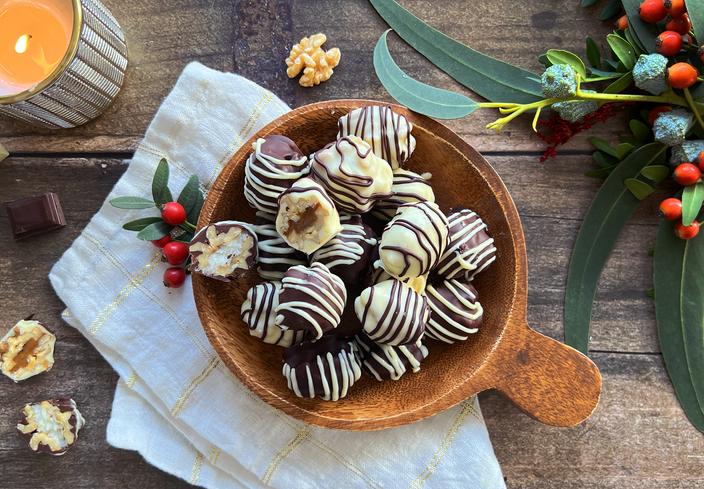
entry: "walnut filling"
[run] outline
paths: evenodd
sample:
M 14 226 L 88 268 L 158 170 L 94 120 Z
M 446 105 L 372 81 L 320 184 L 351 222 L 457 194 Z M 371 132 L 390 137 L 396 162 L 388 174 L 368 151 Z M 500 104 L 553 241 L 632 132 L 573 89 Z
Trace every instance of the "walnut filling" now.
M 284 225 L 281 230 L 282 234 L 291 242 L 302 243 L 307 240 L 318 241 L 319 231 L 327 214 L 321 206 L 319 202 L 311 198 L 302 197 L 294 202 L 290 202 L 286 203 L 283 209 Z
M 53 366 L 54 360 L 53 356 L 55 337 L 37 321 L 28 320 L 18 322 L 0 342 L 0 358 L 2 373 L 9 377 L 16 382 L 23 380 L 48 370 Z
M 190 247 L 191 253 L 197 253 L 197 265 L 199 269 L 211 275 L 226 277 L 231 275 L 236 269 L 249 269 L 248 263 L 254 248 L 254 242 L 253 235 L 240 226 L 232 226 L 225 232 L 218 232 L 217 226 L 211 224 L 206 231 L 206 241 L 193 243 Z

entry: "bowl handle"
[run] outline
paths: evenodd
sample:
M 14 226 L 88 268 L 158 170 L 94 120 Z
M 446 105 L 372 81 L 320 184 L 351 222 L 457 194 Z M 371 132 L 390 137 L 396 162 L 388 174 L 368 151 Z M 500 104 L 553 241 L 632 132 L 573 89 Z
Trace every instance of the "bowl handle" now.
M 506 331 L 492 363 L 498 376 L 493 385 L 522 410 L 535 419 L 549 425 L 567 427 L 576 425 L 590 416 L 598 404 L 602 382 L 601 375 L 596 365 L 587 357 L 573 348 L 537 332 L 529 327 L 523 322 Z

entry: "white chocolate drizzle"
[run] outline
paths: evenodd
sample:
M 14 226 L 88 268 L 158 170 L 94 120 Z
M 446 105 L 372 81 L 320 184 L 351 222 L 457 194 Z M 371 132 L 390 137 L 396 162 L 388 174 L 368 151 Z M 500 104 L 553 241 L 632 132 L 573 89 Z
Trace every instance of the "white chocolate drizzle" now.
M 276 229 L 274 224 L 265 224 L 254 227 L 258 238 L 258 252 L 257 271 L 262 278 L 266 280 L 281 280 L 286 272 L 291 266 L 300 265 L 304 265 L 308 263 L 307 257 L 302 253 L 288 245 L 280 235 Z
M 393 171 L 393 181 L 391 191 L 393 195 L 376 203 L 371 212 L 376 217 L 382 220 L 390 220 L 396 213 L 399 206 L 409 203 L 424 201 L 435 202 L 435 196 L 429 181 L 432 175 L 429 173 L 418 174 L 409 170 L 400 168 Z
M 281 282 L 265 282 L 256 285 L 249 289 L 247 296 L 241 307 L 241 317 L 248 327 L 251 335 L 260 339 L 265 343 L 287 347 L 302 342 L 305 331 L 283 330 L 275 324 L 275 310 L 278 305 Z
M 339 266 L 348 266 L 353 264 L 363 258 L 364 254 L 369 252 L 369 249 L 377 244 L 377 239 L 370 234 L 363 224 L 360 217 L 356 216 L 341 216 L 340 220 L 342 227 L 342 231 L 311 255 L 311 262 L 319 262 L 323 263 L 331 270 Z M 367 246 L 362 246 L 365 242 Z
M 428 285 L 426 291 L 430 313 L 426 326 L 426 335 L 431 338 L 448 343 L 465 340 L 472 334 L 477 332 L 483 315 L 483 309 L 479 301 L 475 290 L 471 285 L 453 279 L 446 280 L 437 286 Z
M 362 333 L 355 337 L 357 343 L 362 354 L 363 368 L 379 381 L 400 379 L 409 369 L 414 373 L 419 372 L 421 363 L 428 355 L 428 349 L 420 340 L 414 344 L 396 346 L 376 344 Z
M 487 233 L 487 226 L 484 222 L 475 212 L 468 209 L 464 209 L 452 213 L 448 216 L 449 236 L 449 243 L 434 272 L 447 279 L 463 277 L 470 280 L 496 260 L 496 249 L 493 239 Z

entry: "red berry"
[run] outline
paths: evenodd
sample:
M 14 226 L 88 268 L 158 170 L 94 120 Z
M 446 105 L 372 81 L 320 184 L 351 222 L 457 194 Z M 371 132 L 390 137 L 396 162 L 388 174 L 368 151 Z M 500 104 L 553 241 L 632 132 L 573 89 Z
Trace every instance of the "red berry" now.
M 648 113 L 648 117 L 647 117 L 649 125 L 652 126 L 660 114 L 671 111 L 673 109 L 669 106 L 665 105 L 661 105 L 652 108 Z
M 641 3 L 639 11 L 642 20 L 647 23 L 656 23 L 662 20 L 666 17 L 667 13 L 663 0 L 646 0 Z
M 169 264 L 174 265 L 179 265 L 185 262 L 187 258 L 189 253 L 189 249 L 187 244 L 183 242 L 177 241 L 173 241 L 163 246 L 163 254 Z
M 687 186 L 695 184 L 699 180 L 701 176 L 701 172 L 698 167 L 691 163 L 682 163 L 674 169 L 673 176 L 677 183 L 683 186 Z
M 162 208 L 162 218 L 166 223 L 170 225 L 175 226 L 182 224 L 186 219 L 186 212 L 184 208 L 180 203 L 176 202 L 169 202 L 164 204 Z
M 669 15 L 674 18 L 682 16 L 686 11 L 685 0 L 664 0 L 664 5 Z
M 668 68 L 667 80 L 670 86 L 674 88 L 681 89 L 688 88 L 696 83 L 699 73 L 695 67 L 688 63 L 682 62 L 678 62 Z
M 163 248 L 166 244 L 172 241 L 172 237 L 168 234 L 163 237 L 157 240 L 153 240 L 152 242 L 155 246 L 159 248 Z
M 667 198 L 660 203 L 659 208 L 660 212 L 666 220 L 673 221 L 681 218 L 682 212 L 682 203 L 680 199 L 674 198 Z
M 684 35 L 688 34 L 692 27 L 691 21 L 687 13 L 679 17 L 670 17 L 666 25 L 666 30 L 678 32 L 680 34 Z
M 657 52 L 665 56 L 670 57 L 674 56 L 679 53 L 682 47 L 682 36 L 677 32 L 667 30 L 658 35 L 655 42 Z
M 164 273 L 163 278 L 163 282 L 166 287 L 174 288 L 178 288 L 182 286 L 185 281 L 186 275 L 185 270 L 181 267 L 169 267 Z
M 700 225 L 697 221 L 693 221 L 689 226 L 684 226 L 680 221 L 675 226 L 675 234 L 681 239 L 688 240 L 693 238 L 697 235 L 699 231 Z
M 618 30 L 626 30 L 628 27 L 628 19 L 627 15 L 622 15 L 617 21 L 616 25 Z

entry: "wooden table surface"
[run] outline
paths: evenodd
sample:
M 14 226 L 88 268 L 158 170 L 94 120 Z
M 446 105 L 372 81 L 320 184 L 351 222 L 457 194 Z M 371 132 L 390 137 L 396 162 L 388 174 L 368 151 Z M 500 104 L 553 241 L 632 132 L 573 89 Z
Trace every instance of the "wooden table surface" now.
M 64 230 L 21 242 L 12 241 L 5 212 L 0 210 L 0 323 L 6 327 L 33 312 L 57 331 L 57 362 L 52 372 L 16 385 L 3 377 L 0 399 L 0 487 L 7 489 L 46 487 L 97 488 L 180 488 L 189 486 L 145 463 L 138 454 L 109 447 L 104 438 L 117 376 L 83 337 L 60 320 L 62 306 L 47 281 L 48 270 L 81 231 L 125 169 L 148 124 L 186 63 L 196 60 L 219 70 L 236 72 L 267 87 L 292 106 L 328 99 L 351 97 L 389 99 L 372 71 L 372 47 L 386 26 L 369 5 L 363 0 L 276 1 L 272 0 L 104 0 L 126 31 L 130 55 L 127 80 L 121 95 L 102 117 L 78 129 L 46 132 L 18 123 L 0 120 L 0 140 L 12 155 L 0 164 L 0 201 L 51 190 L 60 195 L 69 225 Z M 510 488 L 687 489 L 704 486 L 704 438 L 687 421 L 676 400 L 665 371 L 656 336 L 653 304 L 645 292 L 652 287 L 649 251 L 654 246 L 656 197 L 645 202 L 621 237 L 600 283 L 594 314 L 590 354 L 604 374 L 604 389 L 599 407 L 589 420 L 572 429 L 550 428 L 528 418 L 495 392 L 481 395 L 483 413 Z M 525 124 L 514 124 L 498 136 L 483 127 L 495 114 L 489 112 L 448 124 L 487 157 L 505 181 L 523 218 L 529 257 L 529 321 L 538 331 L 562 339 L 562 303 L 569 254 L 583 215 L 600 182 L 582 175 L 591 165 L 590 148 L 583 133 L 561 150 L 558 159 L 538 163 L 542 145 Z M 583 53 L 586 33 L 599 40 L 611 29 L 596 20 L 597 11 L 580 9 L 577 0 L 496 0 L 489 2 L 402 0 L 403 4 L 438 28 L 472 46 L 503 59 L 538 71 L 537 55 L 553 46 Z M 75 397 L 89 422 L 77 446 L 62 459 L 34 455 L 14 430 L 19 410 L 26 401 L 52 397 L 61 391 Z M 320 30 L 328 35 L 329 45 L 341 48 L 343 58 L 332 79 L 315 89 L 304 89 L 286 78 L 283 62 L 293 41 Z M 460 90 L 457 85 L 394 37 L 389 43 L 401 66 L 414 76 L 439 86 Z M 624 130 L 623 121 L 615 120 L 590 132 L 612 139 Z

